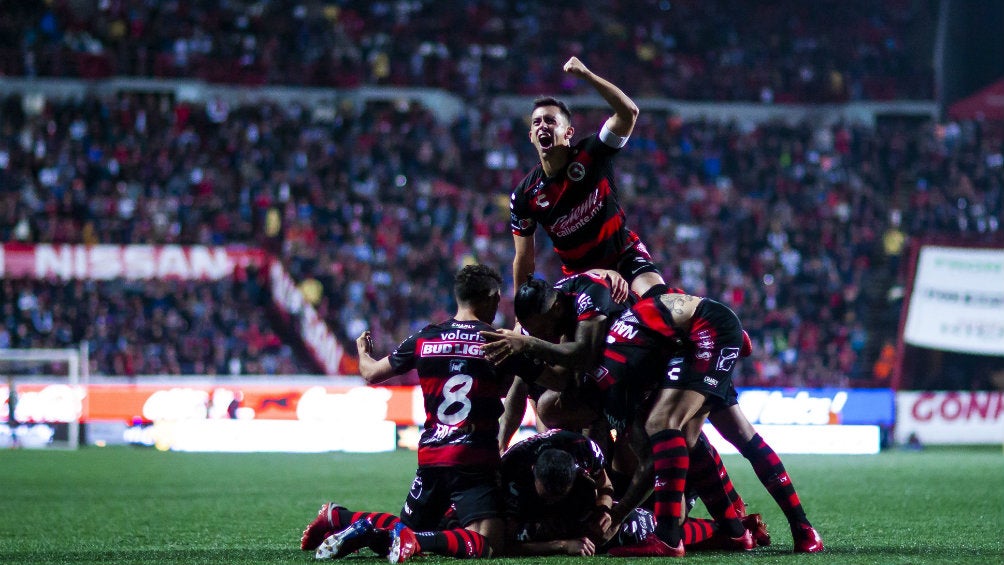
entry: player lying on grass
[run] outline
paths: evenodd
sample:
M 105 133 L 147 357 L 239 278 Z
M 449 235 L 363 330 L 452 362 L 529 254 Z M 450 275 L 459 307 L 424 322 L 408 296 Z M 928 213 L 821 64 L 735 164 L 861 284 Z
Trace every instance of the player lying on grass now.
M 530 437 L 512 446 L 503 456 L 502 475 L 506 495 L 507 539 L 510 543 L 508 553 L 519 555 L 561 553 L 585 555 L 608 552 L 613 556 L 653 555 L 655 521 L 649 511 L 639 508 L 632 511 L 609 540 L 604 541 L 605 534 L 612 524 L 611 513 L 613 489 L 605 470 L 605 458 L 599 446 L 584 435 L 565 430 L 551 430 Z M 688 519 L 685 525 L 688 534 L 687 543 L 708 548 L 727 548 L 714 520 Z M 759 515 L 751 515 L 744 519 L 764 539 L 769 540 L 769 535 Z

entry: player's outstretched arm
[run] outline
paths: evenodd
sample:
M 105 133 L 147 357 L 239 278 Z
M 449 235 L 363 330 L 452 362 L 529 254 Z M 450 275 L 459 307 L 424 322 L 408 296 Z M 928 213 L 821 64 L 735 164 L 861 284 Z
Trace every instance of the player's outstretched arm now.
M 593 72 L 583 63 L 578 58 L 573 56 L 565 63 L 563 70 L 568 73 L 583 78 L 600 94 L 613 110 L 614 114 L 606 122 L 607 128 L 614 134 L 623 138 L 630 136 L 639 114 L 639 109 L 635 102 L 618 87 L 606 79 Z
M 504 410 L 500 420 L 500 428 L 498 441 L 500 453 L 504 453 L 523 420 L 526 410 L 529 387 L 524 380 L 517 376 L 513 381 L 503 402 Z
M 359 358 L 360 375 L 369 383 L 377 383 L 388 379 L 394 375 L 393 369 L 387 356 L 377 360 L 372 357 L 373 347 L 371 332 L 367 330 L 361 333 L 356 342 Z

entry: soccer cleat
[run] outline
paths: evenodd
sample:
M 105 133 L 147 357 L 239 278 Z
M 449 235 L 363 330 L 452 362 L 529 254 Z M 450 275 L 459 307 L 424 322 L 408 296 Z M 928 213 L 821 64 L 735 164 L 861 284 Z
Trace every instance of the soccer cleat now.
M 398 522 L 390 529 L 391 539 L 390 549 L 387 555 L 388 562 L 392 564 L 403 563 L 412 556 L 420 552 L 420 547 L 414 532 L 402 523 Z
M 760 514 L 756 513 L 747 515 L 741 518 L 743 526 L 751 533 L 756 546 L 769 546 L 771 543 L 771 538 L 766 525 Z
M 652 557 L 656 556 L 669 557 L 682 557 L 686 554 L 682 540 L 674 547 L 670 546 L 659 538 L 654 534 L 650 534 L 642 542 L 638 544 L 622 546 L 611 548 L 608 552 L 609 555 L 615 557 Z
M 363 518 L 354 522 L 343 530 L 329 536 L 320 544 L 315 553 L 315 558 L 319 560 L 328 559 L 337 559 L 353 553 L 366 546 L 375 529 L 369 519 Z
M 756 543 L 750 530 L 746 529 L 743 535 L 736 537 L 730 537 L 724 540 L 724 549 L 727 549 L 741 551 L 750 551 L 756 547 Z
M 813 527 L 806 525 L 799 525 L 792 528 L 792 532 L 794 544 L 794 552 L 799 553 L 814 553 L 823 551 L 824 547 L 821 537 Z
M 723 551 L 750 551 L 756 547 L 756 543 L 751 530 L 745 529 L 742 535 L 735 537 L 730 537 L 721 530 L 716 531 L 712 536 L 706 539 L 688 546 L 689 549 L 696 551 L 714 550 Z
M 334 527 L 333 514 L 336 509 L 342 507 L 333 502 L 329 502 L 322 505 L 319 510 L 317 516 L 304 530 L 301 537 L 301 549 L 305 551 L 317 549 L 325 538 L 336 532 L 338 528 Z
M 732 505 L 736 512 L 737 516 L 741 519 L 747 515 L 747 508 L 745 502 L 741 498 L 737 498 Z

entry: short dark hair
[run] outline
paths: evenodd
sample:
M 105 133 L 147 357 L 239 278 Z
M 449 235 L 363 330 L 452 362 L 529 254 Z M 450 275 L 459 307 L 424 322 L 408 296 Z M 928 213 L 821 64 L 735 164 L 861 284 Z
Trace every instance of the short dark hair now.
M 457 301 L 463 303 L 470 303 L 486 300 L 501 289 L 502 277 L 495 269 L 483 264 L 465 265 L 455 276 L 454 291 Z
M 551 96 L 543 96 L 537 98 L 534 100 L 531 112 L 539 107 L 548 106 L 556 106 L 569 122 L 571 121 L 571 113 L 569 108 L 565 102 Z
M 518 289 L 514 301 L 514 312 L 518 320 L 524 320 L 532 316 L 544 314 L 548 309 L 551 297 L 558 292 L 548 283 L 541 278 L 535 278 L 531 275 Z
M 535 479 L 540 482 L 546 494 L 557 496 L 564 496 L 572 487 L 579 469 L 579 468 L 571 454 L 563 450 L 551 448 L 540 452 L 534 465 L 533 470 Z

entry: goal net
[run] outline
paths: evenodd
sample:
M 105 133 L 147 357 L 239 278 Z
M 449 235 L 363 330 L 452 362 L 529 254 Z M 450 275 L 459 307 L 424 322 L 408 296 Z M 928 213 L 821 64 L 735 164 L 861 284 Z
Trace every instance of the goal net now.
M 84 412 L 86 373 L 88 365 L 86 344 L 77 349 L 0 349 L 0 400 L 4 401 L 0 415 L 0 447 L 64 448 L 78 449 L 81 438 L 81 419 Z

